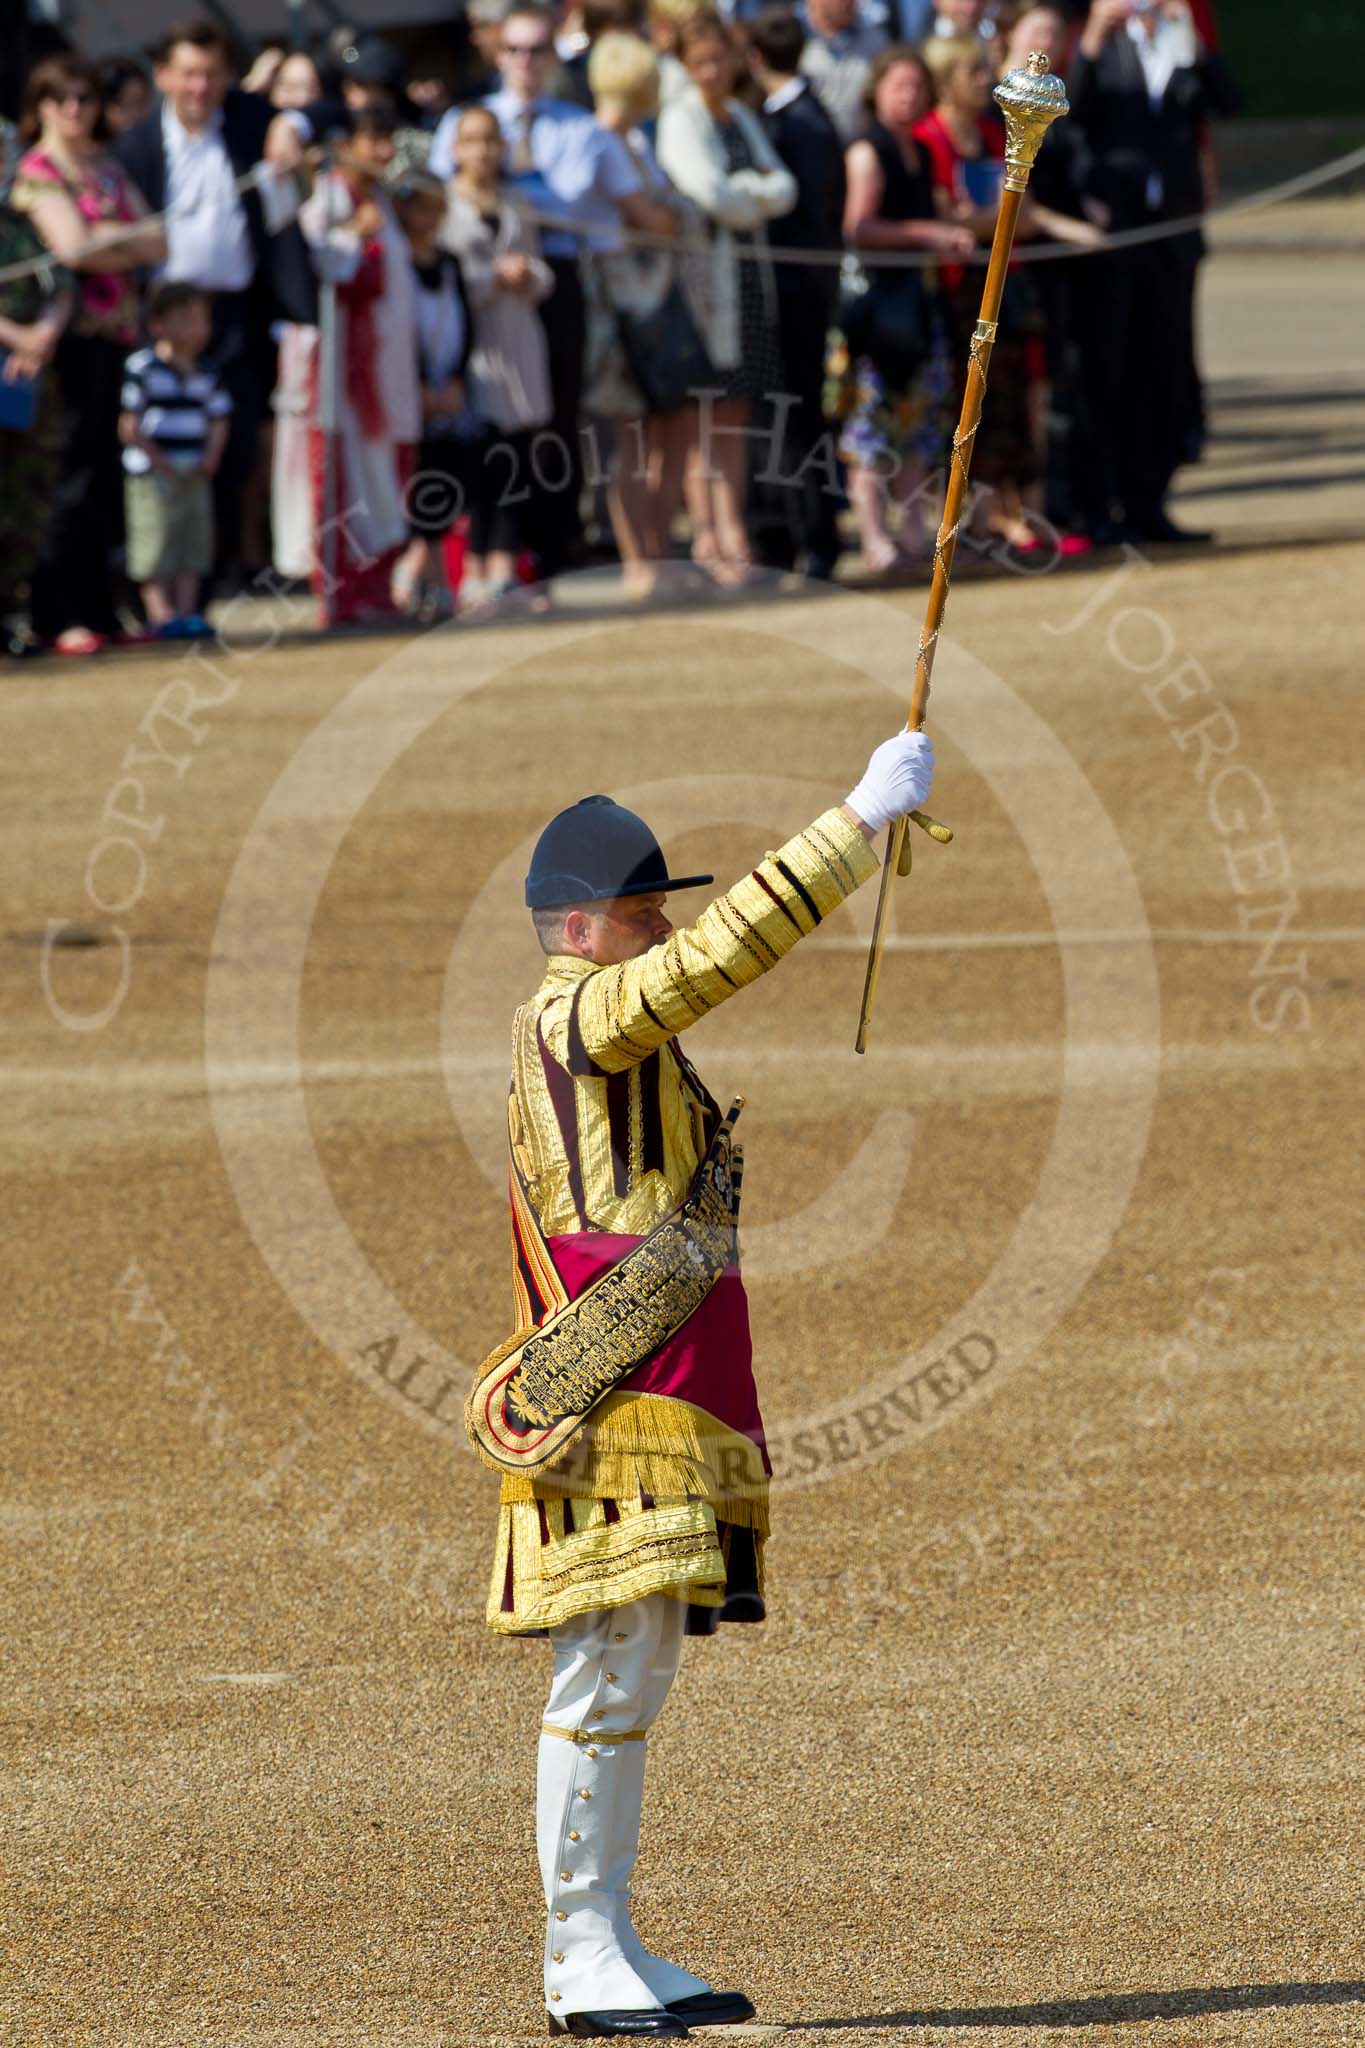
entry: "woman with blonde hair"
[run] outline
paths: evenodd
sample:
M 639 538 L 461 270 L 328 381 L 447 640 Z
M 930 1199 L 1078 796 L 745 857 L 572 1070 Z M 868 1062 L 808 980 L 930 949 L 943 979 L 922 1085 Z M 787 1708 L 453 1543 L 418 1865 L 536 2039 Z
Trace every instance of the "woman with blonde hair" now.
M 694 203 L 711 227 L 705 303 L 693 303 L 703 341 L 716 373 L 710 389 L 718 394 L 709 409 L 715 437 L 690 466 L 688 496 L 694 531 L 693 554 L 722 585 L 737 585 L 749 580 L 751 556 L 744 512 L 748 449 L 744 431 L 755 401 L 782 389 L 783 375 L 778 337 L 776 288 L 763 223 L 791 212 L 797 201 L 797 183 L 776 154 L 757 116 L 734 96 L 741 61 L 733 31 L 715 14 L 700 14 L 682 28 L 678 48 L 694 90 L 666 103 L 659 118 L 658 161 L 679 192 Z
M 632 369 L 622 327 L 658 317 L 678 279 L 676 252 L 665 247 L 635 245 L 587 258 L 588 324 L 585 411 L 613 422 L 614 431 L 608 504 L 628 595 L 649 597 L 668 558 L 673 517 L 680 507 L 687 454 L 696 439 L 696 401 L 652 408 Z M 639 174 L 656 235 L 677 235 L 684 206 L 664 177 L 640 125 L 658 112 L 659 64 L 649 44 L 629 33 L 606 33 L 593 45 L 587 67 L 598 124 L 621 137 Z M 689 316 L 681 300 L 672 310 L 683 320 Z

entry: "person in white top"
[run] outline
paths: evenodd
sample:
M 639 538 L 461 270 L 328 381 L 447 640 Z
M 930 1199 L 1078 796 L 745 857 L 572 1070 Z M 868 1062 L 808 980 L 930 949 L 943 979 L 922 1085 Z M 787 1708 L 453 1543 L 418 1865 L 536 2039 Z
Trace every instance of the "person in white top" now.
M 708 219 L 712 236 L 705 302 L 691 306 L 716 373 L 711 389 L 718 394 L 703 416 L 699 459 L 691 465 L 686 496 L 693 525 L 693 555 L 722 585 L 747 581 L 751 557 L 744 509 L 748 448 L 744 430 L 754 405 L 783 388 L 775 287 L 763 223 L 791 212 L 798 199 L 796 181 L 777 156 L 756 114 L 733 97 L 740 61 L 733 31 L 715 15 L 702 15 L 681 30 L 680 53 L 694 90 L 665 104 L 658 120 L 658 163 L 680 193 Z
M 409 533 L 406 492 L 422 427 L 418 368 L 417 287 L 408 245 L 381 180 L 394 157 L 394 116 L 372 107 L 353 116 L 354 131 L 340 153 L 337 168 L 321 177 L 299 216 L 319 275 L 337 286 L 337 432 L 327 437 L 314 405 L 309 423 L 314 485 L 310 572 L 329 624 L 364 623 L 396 612 L 391 580 Z M 332 490 L 326 502 L 324 460 L 331 463 Z
M 672 392 L 654 386 L 647 397 L 632 366 L 642 350 L 658 346 L 656 322 L 679 278 L 678 251 L 665 245 L 682 226 L 686 204 L 672 191 L 653 154 L 643 128 L 659 111 L 659 66 L 653 51 L 642 36 L 608 31 L 593 43 L 587 69 L 598 123 L 622 137 L 639 172 L 646 199 L 654 210 L 652 243 L 592 257 L 587 273 L 589 318 L 585 407 L 590 416 L 612 422 L 607 503 L 622 565 L 624 594 L 641 600 L 650 597 L 668 568 L 673 520 L 682 503 L 683 478 L 689 448 L 696 444 L 697 402 L 686 400 L 685 374 Z M 635 337 L 629 350 L 623 332 L 629 324 Z M 693 215 L 692 248 L 701 253 Z

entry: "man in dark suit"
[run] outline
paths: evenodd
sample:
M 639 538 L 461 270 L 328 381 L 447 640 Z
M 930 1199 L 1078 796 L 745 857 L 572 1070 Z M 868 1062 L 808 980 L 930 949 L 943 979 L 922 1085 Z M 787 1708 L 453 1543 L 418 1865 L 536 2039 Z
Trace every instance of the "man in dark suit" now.
M 1099 503 L 1091 511 L 1096 538 L 1174 541 L 1210 538 L 1175 526 L 1164 505 L 1174 473 L 1181 464 L 1198 458 L 1203 436 L 1203 404 L 1195 341 L 1195 289 L 1205 239 L 1197 227 L 1086 262 L 1077 281 L 1078 334 L 1097 442 Z M 1201 147 L 1208 116 L 1237 111 L 1237 95 L 1222 61 L 1201 43 L 1186 0 L 1093 0 L 1068 77 L 1072 125 L 1087 145 L 1087 193 L 1105 209 L 1111 231 L 1153 226 L 1196 215 L 1206 206 Z
M 115 153 L 155 212 L 167 211 L 168 257 L 161 276 L 194 283 L 212 296 L 213 330 L 208 357 L 233 401 L 229 446 L 214 483 L 219 571 L 239 561 L 240 495 L 254 463 L 259 427 L 273 384 L 270 324 L 277 317 L 310 324 L 318 318 L 316 284 L 304 242 L 292 218 L 297 196 L 287 173 L 301 161 L 304 144 L 345 115 L 340 108 L 310 108 L 302 114 L 275 114 L 267 98 L 232 87 L 231 49 L 222 30 L 209 19 L 188 19 L 171 27 L 158 50 L 156 78 L 162 96 L 154 111 L 115 142 Z M 238 192 L 237 181 L 263 164 L 258 183 Z
M 774 442 L 760 442 L 765 457 L 756 468 L 751 524 L 762 559 L 771 567 L 791 568 L 800 557 L 806 574 L 829 579 L 838 554 L 836 516 L 839 499 L 833 445 L 823 413 L 825 339 L 839 289 L 838 265 L 778 260 L 775 264 L 784 381 L 764 423 Z M 843 145 L 834 124 L 799 68 L 805 37 L 798 19 L 785 6 L 766 7 L 748 26 L 751 69 L 763 98 L 762 121 L 776 152 L 797 181 L 798 201 L 792 212 L 768 224 L 768 241 L 774 249 L 834 251 L 842 246 L 846 182 Z

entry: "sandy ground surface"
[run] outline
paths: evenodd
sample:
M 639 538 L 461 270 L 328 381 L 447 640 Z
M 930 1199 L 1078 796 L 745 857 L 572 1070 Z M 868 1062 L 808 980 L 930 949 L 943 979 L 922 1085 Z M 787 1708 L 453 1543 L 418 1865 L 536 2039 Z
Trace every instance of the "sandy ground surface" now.
M 871 892 L 691 1044 L 715 1088 L 749 1095 L 746 1250 L 765 1403 L 782 1455 L 768 1625 L 694 1646 L 654 1743 L 637 1916 L 651 1944 L 756 1997 L 762 2037 L 796 2043 L 1315 2048 L 1365 2038 L 1358 1845 L 1358 1611 L 1350 1602 L 1360 1326 L 1358 1077 L 1365 950 L 1360 839 L 1361 285 L 1346 259 L 1222 257 L 1205 295 L 1216 444 L 1179 508 L 1221 527 L 1218 551 L 961 581 L 933 703 L 948 851 L 923 844 L 900 904 L 869 1057 L 851 1053 Z M 451 2048 L 541 2036 L 530 1790 L 545 1654 L 482 1629 L 492 1486 L 439 1416 L 509 1315 L 497 1136 L 510 1008 L 537 973 L 516 886 L 544 816 L 587 787 L 633 796 L 684 862 L 729 876 L 844 791 L 899 713 L 922 593 L 779 599 L 622 621 L 589 585 L 561 623 L 326 644 L 251 637 L 197 673 L 171 653 L 7 674 L 8 787 L 2 822 L 10 1333 L 1 1524 L 6 1540 L 3 2038 L 153 2048 Z M 41 950 L 49 918 L 99 943 Z

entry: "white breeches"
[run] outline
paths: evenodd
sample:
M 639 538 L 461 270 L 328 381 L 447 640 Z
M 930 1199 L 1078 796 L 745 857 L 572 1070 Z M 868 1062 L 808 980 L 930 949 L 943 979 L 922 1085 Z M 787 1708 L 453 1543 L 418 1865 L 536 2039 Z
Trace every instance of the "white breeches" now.
M 538 1753 L 537 1844 L 548 1915 L 545 1961 L 546 2007 L 558 2018 L 579 2011 L 653 2009 L 709 1988 L 704 1980 L 645 1951 L 629 1920 L 629 1887 L 637 1853 L 646 1757 L 645 1735 L 663 1705 L 679 1663 L 686 1613 L 685 1602 L 659 1592 L 618 1608 L 585 1614 L 549 1631 L 555 1666 Z

